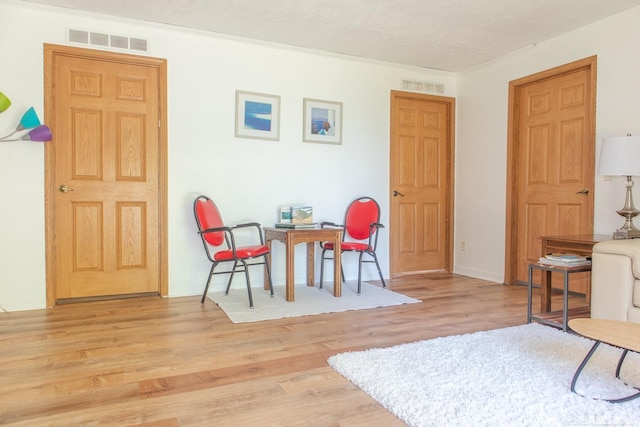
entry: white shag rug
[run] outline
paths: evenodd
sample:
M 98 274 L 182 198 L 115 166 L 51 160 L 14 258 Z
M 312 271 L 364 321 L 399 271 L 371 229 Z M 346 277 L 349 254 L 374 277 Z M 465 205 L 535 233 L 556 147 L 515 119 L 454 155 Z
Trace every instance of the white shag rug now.
M 304 285 L 298 285 L 295 289 L 295 300 L 289 303 L 285 299 L 285 286 L 274 286 L 274 297 L 271 297 L 269 291 L 258 288 L 252 288 L 254 307 L 250 309 L 247 290 L 238 288 L 231 289 L 228 295 L 221 291 L 210 291 L 207 296 L 222 309 L 233 323 L 252 322 L 308 315 L 366 309 L 421 302 L 421 301 L 392 291 L 387 288 L 383 288 L 366 283 L 362 283 L 362 294 L 357 295 L 357 283 L 346 282 L 342 286 L 342 297 L 334 297 L 332 284 L 326 285 L 321 289 Z
M 616 404 L 590 398 L 617 398 L 628 396 L 637 391 L 615 378 L 615 369 L 622 350 L 601 344 L 576 383 L 576 391 L 589 398 L 570 392 L 570 386 L 573 375 L 593 344 L 591 340 L 550 327 L 533 323 L 525 325 L 470 334 L 439 338 L 387 348 L 345 353 L 331 357 L 328 361 L 333 368 L 367 393 L 409 426 L 640 426 L 640 399 Z M 630 384 L 640 387 L 640 354 L 629 352 L 620 376 Z

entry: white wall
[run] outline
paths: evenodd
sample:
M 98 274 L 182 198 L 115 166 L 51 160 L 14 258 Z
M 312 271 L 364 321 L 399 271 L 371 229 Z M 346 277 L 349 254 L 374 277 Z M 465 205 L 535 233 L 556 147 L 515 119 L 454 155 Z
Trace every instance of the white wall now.
M 67 27 L 150 38 L 150 55 L 168 59 L 169 143 L 169 288 L 171 297 L 201 293 L 209 267 L 195 231 L 191 202 L 197 194 L 206 193 L 215 200 L 228 224 L 252 219 L 266 225 L 276 222 L 279 204 L 300 203 L 313 205 L 315 219 L 341 221 L 348 202 L 361 194 L 377 198 L 383 210 L 382 222 L 388 224 L 389 198 L 388 162 L 390 90 L 400 90 L 404 78 L 445 83 L 447 96 L 455 96 L 456 80 L 452 74 L 360 60 L 227 38 L 160 25 L 109 18 L 10 0 L 0 0 L 0 39 L 3 65 L 0 69 L 0 90 L 12 99 L 14 105 L 0 116 L 0 135 L 12 130 L 24 110 L 32 104 L 43 118 L 43 43 L 64 44 Z M 0 305 L 9 311 L 45 307 L 44 172 L 44 149 L 40 143 L 6 142 L 0 144 L 0 266 Z M 236 89 L 281 95 L 281 133 L 279 142 L 234 138 L 235 93 Z M 343 144 L 339 146 L 302 143 L 302 113 L 303 97 L 343 102 Z M 274 281 L 281 284 L 284 280 L 283 246 L 274 242 Z M 388 278 L 388 235 L 383 231 L 378 249 L 383 272 Z M 304 248 L 300 246 L 296 266 L 296 283 L 304 282 Z M 357 270 L 354 257 L 344 256 L 346 280 L 355 279 Z M 372 265 L 364 265 L 364 279 L 376 279 L 377 275 Z M 256 274 L 254 285 L 261 284 L 261 275 Z
M 457 96 L 456 197 L 455 240 L 456 244 L 455 271 L 461 274 L 502 282 L 504 277 L 504 251 L 506 207 L 506 168 L 508 101 L 508 83 L 513 80 L 597 54 L 596 164 L 598 159 L 601 141 L 604 136 L 622 136 L 628 133 L 640 134 L 640 57 L 637 53 L 637 42 L 640 38 L 640 6 L 535 46 L 531 46 L 516 53 L 459 75 Z M 616 177 L 611 181 L 596 175 L 595 193 L 594 232 L 598 234 L 610 234 L 625 222 L 615 211 L 624 205 L 624 179 Z M 460 251 L 460 241 L 466 241 L 466 251 Z
M 0 134 L 11 130 L 24 110 L 32 104 L 43 117 L 43 43 L 65 44 L 66 27 L 151 38 L 151 55 L 168 59 L 169 137 L 169 282 L 171 296 L 200 294 L 209 267 L 195 234 L 191 206 L 194 196 L 204 192 L 216 200 L 228 223 L 252 219 L 267 225 L 276 221 L 278 205 L 297 202 L 314 205 L 316 220 L 341 220 L 347 202 L 363 193 L 375 197 L 383 207 L 383 223 L 388 223 L 389 200 L 388 161 L 390 90 L 400 90 L 403 78 L 445 83 L 446 95 L 457 98 L 455 242 L 455 272 L 502 283 L 504 272 L 505 199 L 508 81 L 592 55 L 598 55 L 597 152 L 603 136 L 640 133 L 640 60 L 635 41 L 640 39 L 640 6 L 458 75 L 399 66 L 213 36 L 165 26 L 102 17 L 10 0 L 0 0 L 2 55 L 4 67 L 0 67 L 0 88 L 15 104 L 0 116 Z M 0 143 L 0 298 L 0 305 L 9 310 L 45 307 L 44 198 L 44 149 L 39 143 Z M 281 95 L 281 140 L 277 142 L 234 138 L 234 98 L 236 89 Z M 302 143 L 302 101 L 305 97 L 344 102 L 344 130 L 342 146 Z M 596 177 L 594 232 L 608 235 L 623 222 L 615 211 L 623 206 L 623 180 L 604 181 L 604 177 Z M 283 249 L 274 243 L 274 278 L 277 284 L 284 281 Z M 388 235 L 383 232 L 379 251 L 383 272 L 388 276 Z M 357 271 L 353 258 L 344 257 L 347 279 L 354 279 Z M 297 256 L 296 282 L 303 282 L 303 256 Z M 375 271 L 367 264 L 364 277 L 376 279 Z M 466 241 L 466 251 L 460 252 L 460 241 Z

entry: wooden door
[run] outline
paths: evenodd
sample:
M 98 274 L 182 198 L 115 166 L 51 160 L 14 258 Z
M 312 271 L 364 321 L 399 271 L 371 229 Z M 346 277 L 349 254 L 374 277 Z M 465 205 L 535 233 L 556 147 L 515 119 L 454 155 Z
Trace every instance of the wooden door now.
M 390 263 L 391 276 L 434 271 L 451 271 L 452 257 L 453 180 L 454 132 L 454 99 L 393 91 L 391 102 L 392 113 L 391 122 L 390 167 L 391 200 L 389 237 L 391 250 Z
M 593 228 L 593 218 L 595 90 L 595 57 L 549 71 L 512 85 L 513 111 L 512 129 L 515 133 L 515 138 L 511 147 L 509 175 L 513 177 L 509 216 L 515 220 L 514 227 L 508 233 L 507 253 L 515 252 L 515 257 L 506 257 L 512 264 L 512 274 L 505 276 L 518 283 L 526 283 L 528 279 L 528 264 L 536 261 L 542 254 L 540 236 L 592 234 Z M 587 281 L 583 279 L 572 283 L 571 291 L 585 292 Z M 561 284 L 561 280 L 554 280 L 557 284 Z
M 166 65 L 164 60 L 46 45 L 45 50 L 47 118 L 55 138 L 47 147 L 47 240 L 48 306 L 60 300 L 151 293 L 166 294 L 166 234 L 163 229 L 166 222 L 166 176 L 165 107 Z

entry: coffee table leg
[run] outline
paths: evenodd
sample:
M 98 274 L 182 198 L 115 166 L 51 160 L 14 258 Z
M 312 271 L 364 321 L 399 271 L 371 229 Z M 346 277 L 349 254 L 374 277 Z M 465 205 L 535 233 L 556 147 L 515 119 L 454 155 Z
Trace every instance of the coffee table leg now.
M 579 366 L 573 377 L 571 384 L 571 391 L 583 397 L 588 397 L 576 392 L 575 387 L 578 378 L 582 371 L 597 349 L 601 342 L 597 340 L 585 358 Z M 615 399 L 604 399 L 594 398 L 592 399 L 606 401 L 612 403 L 621 403 L 629 401 L 634 399 L 640 397 L 640 391 L 637 393 L 635 393 L 626 397 Z M 622 363 L 626 355 L 626 350 L 624 350 L 616 370 L 616 377 L 619 378 L 619 370 Z M 639 391 L 638 387 L 632 387 Z
M 574 375 L 571 384 L 571 391 L 582 396 L 581 394 L 577 393 L 575 389 L 575 385 L 579 376 L 586 365 L 597 349 L 601 342 L 597 340 L 579 366 Z
M 616 378 L 620 379 L 620 372 L 623 363 L 629 350 L 628 349 L 624 349 L 622 354 L 620 358 L 617 366 L 615 376 L 616 374 Z

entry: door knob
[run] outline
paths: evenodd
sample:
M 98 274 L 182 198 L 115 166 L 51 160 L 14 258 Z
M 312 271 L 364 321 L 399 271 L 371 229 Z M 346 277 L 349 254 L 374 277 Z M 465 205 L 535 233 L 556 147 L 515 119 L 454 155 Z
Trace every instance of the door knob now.
M 589 192 L 590 191 L 586 188 L 582 190 L 577 192 L 576 194 L 588 194 Z
M 66 193 L 74 190 L 72 189 L 74 188 L 69 187 L 65 185 L 60 185 L 58 189 L 60 193 Z
M 395 197 L 399 196 L 403 196 L 404 198 L 404 194 L 401 193 L 395 190 L 393 192 L 393 196 Z

